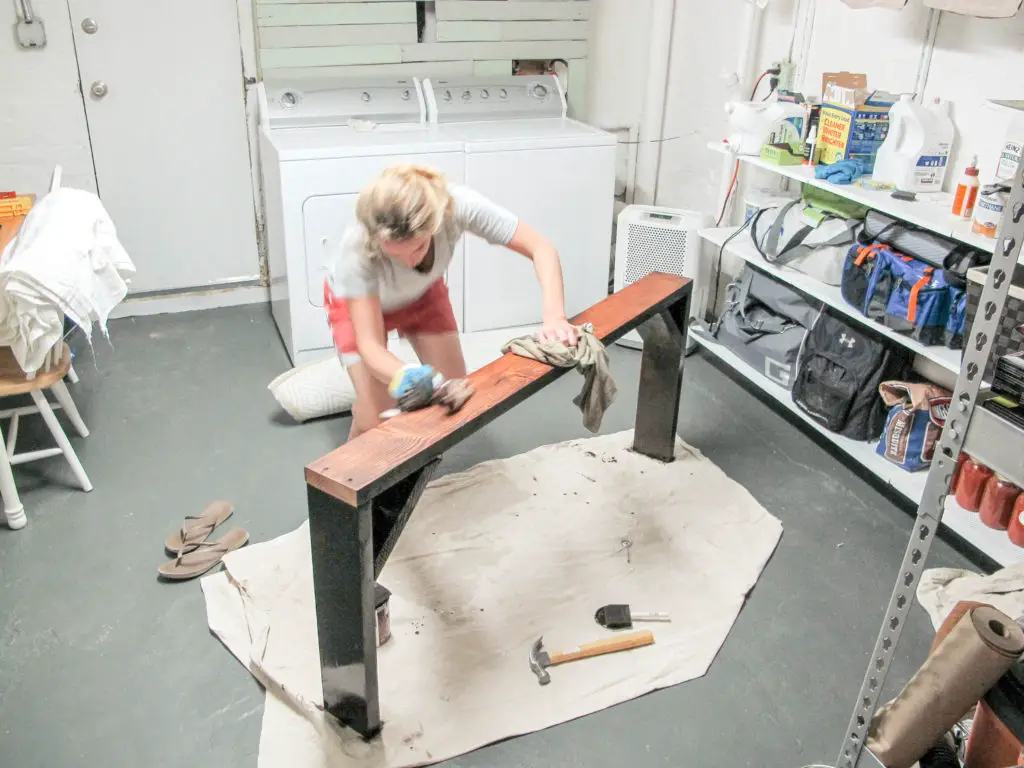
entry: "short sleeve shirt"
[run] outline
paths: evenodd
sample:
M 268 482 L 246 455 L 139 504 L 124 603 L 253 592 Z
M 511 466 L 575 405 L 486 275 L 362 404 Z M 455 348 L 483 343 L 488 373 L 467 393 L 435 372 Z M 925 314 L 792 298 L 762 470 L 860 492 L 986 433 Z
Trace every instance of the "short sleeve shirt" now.
M 449 185 L 454 204 L 434 239 L 434 262 L 429 272 L 423 272 L 387 258 L 367 259 L 367 234 L 364 227 L 357 222 L 349 226 L 343 236 L 339 254 L 334 265 L 331 283 L 334 294 L 340 298 L 379 297 L 383 311 L 394 311 L 410 304 L 422 296 L 434 282 L 442 278 L 452 261 L 457 243 L 464 232 L 469 232 L 494 245 L 508 245 L 518 227 L 518 218 L 510 212 L 469 188 L 459 185 Z

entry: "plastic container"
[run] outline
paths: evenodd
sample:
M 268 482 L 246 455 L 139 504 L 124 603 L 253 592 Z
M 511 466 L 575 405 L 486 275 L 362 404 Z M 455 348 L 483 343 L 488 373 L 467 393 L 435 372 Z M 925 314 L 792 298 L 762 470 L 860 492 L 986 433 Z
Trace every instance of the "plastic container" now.
M 956 496 L 957 503 L 965 510 L 969 512 L 978 512 L 982 496 L 987 482 L 993 475 L 992 471 L 972 458 L 965 462 L 960 472 Z
M 973 215 L 980 188 L 979 171 L 977 165 L 978 159 L 975 155 L 970 166 L 965 169 L 964 175 L 956 189 L 952 211 L 953 215 L 965 220 L 971 220 Z
M 904 94 L 892 107 L 889 114 L 890 124 L 888 134 L 877 154 L 872 175 L 876 181 L 894 184 L 897 189 L 909 192 L 927 192 L 940 191 L 944 181 L 955 130 L 948 113 L 948 104 L 937 99 L 927 107 L 917 104 L 909 94 Z
M 981 188 L 974 215 L 971 232 L 992 239 L 996 237 L 1009 196 L 1010 186 L 1003 183 L 999 182 Z
M 993 474 L 986 483 L 978 508 L 979 516 L 983 524 L 990 528 L 997 530 L 1007 530 L 1012 517 L 1015 503 L 1020 494 L 1021 490 L 1007 479 L 997 474 Z

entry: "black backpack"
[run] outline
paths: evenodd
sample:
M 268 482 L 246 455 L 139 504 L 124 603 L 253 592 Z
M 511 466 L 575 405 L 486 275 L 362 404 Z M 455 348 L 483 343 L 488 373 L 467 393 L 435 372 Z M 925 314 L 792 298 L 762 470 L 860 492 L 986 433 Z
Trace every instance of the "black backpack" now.
M 879 385 L 884 381 L 904 378 L 910 369 L 911 355 L 906 349 L 891 344 L 882 337 L 832 314 L 827 309 L 821 313 L 808 333 L 799 360 L 792 392 L 795 404 L 815 421 L 830 430 L 852 439 L 866 441 L 877 439 L 883 432 L 888 410 L 879 394 Z

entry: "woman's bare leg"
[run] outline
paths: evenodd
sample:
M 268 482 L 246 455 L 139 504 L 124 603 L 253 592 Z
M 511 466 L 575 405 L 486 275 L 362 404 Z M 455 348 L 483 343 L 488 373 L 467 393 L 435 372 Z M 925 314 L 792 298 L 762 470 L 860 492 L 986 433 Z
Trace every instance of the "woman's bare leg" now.
M 387 392 L 387 386 L 372 375 L 363 362 L 357 362 L 346 367 L 356 393 L 356 399 L 352 408 L 352 420 L 349 441 L 380 423 L 380 413 L 395 407 L 395 402 Z
M 466 366 L 458 333 L 445 333 L 441 334 L 425 334 L 412 336 L 408 339 L 421 363 L 431 366 L 438 371 L 447 379 L 462 378 L 466 376 Z

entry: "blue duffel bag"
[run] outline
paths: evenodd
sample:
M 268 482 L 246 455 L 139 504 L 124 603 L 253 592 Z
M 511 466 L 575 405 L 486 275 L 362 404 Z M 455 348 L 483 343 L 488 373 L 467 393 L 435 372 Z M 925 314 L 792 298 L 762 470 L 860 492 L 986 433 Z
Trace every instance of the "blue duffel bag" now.
M 944 345 L 947 322 L 950 315 L 951 289 L 943 270 L 919 260 L 891 250 L 880 254 L 879 259 L 885 262 L 878 270 L 885 270 L 892 277 L 885 309 L 884 324 L 897 332 L 909 335 L 926 345 Z

